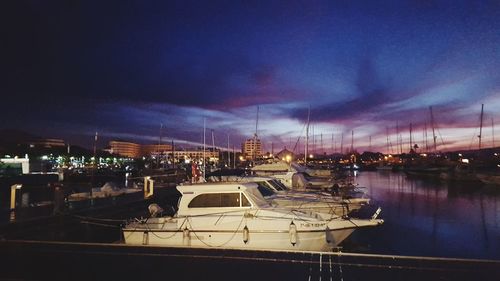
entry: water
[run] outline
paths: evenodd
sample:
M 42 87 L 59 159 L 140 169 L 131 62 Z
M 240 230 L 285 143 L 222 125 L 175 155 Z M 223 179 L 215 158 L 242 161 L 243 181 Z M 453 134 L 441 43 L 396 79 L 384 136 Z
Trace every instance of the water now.
M 358 230 L 345 243 L 346 250 L 360 252 L 401 255 L 489 259 L 500 260 L 500 188 L 476 184 L 458 183 L 408 177 L 403 173 L 381 172 L 363 172 L 356 174 L 355 182 L 362 186 L 366 187 L 366 193 L 373 199 L 372 207 L 381 206 L 382 210 L 381 216 L 385 221 L 384 225 L 377 228 Z

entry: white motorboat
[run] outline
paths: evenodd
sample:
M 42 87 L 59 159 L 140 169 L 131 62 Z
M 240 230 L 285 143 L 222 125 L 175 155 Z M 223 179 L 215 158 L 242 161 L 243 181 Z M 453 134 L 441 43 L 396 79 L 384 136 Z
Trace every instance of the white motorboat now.
M 347 219 L 339 217 L 332 219 L 326 219 L 319 213 L 272 207 L 263 197 L 255 183 L 211 183 L 209 184 L 185 185 L 176 187 L 182 195 L 178 204 L 178 211 L 174 216 L 160 217 L 153 217 L 128 223 L 123 229 L 123 234 L 126 244 L 139 245 L 153 245 L 174 247 L 223 248 L 265 250 L 327 251 L 336 246 L 351 234 L 356 228 L 380 225 L 384 221 L 376 218 L 380 210 L 370 219 L 365 220 L 357 219 Z
M 258 176 L 271 176 L 278 179 L 289 188 L 296 190 L 325 190 L 327 191 L 331 189 L 335 183 L 333 177 L 322 177 L 312 176 L 308 174 L 305 168 L 295 163 L 289 164 L 283 161 L 274 162 L 257 165 L 251 169 Z
M 310 211 L 328 214 L 332 216 L 346 216 L 351 212 L 359 209 L 363 206 L 369 204 L 370 199 L 364 198 L 360 198 L 344 199 L 332 196 L 331 194 L 323 192 L 302 192 L 289 189 L 278 180 L 270 177 L 253 177 L 240 177 L 232 180 L 246 182 L 254 182 L 258 184 L 258 189 L 264 197 L 273 206 L 289 208 L 306 211 Z

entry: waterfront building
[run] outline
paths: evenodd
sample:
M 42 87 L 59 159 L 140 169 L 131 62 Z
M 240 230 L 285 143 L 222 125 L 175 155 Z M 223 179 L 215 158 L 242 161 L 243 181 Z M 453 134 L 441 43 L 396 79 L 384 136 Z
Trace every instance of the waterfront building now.
M 110 153 L 122 156 L 133 158 L 138 158 L 142 157 L 141 149 L 141 145 L 136 143 L 120 141 L 110 141 L 109 143 L 110 149 Z
M 203 152 L 204 151 L 199 149 L 195 150 L 184 150 L 174 151 L 174 158 L 179 160 L 180 161 L 194 160 L 203 159 L 203 154 L 205 154 L 205 159 L 206 157 L 209 162 L 218 162 L 219 160 L 219 156 L 220 152 L 221 151 L 217 150 L 208 149 Z
M 286 149 L 286 146 L 285 148 L 276 154 L 276 156 L 277 158 L 287 162 L 290 162 L 294 160 L 295 158 L 295 157 L 294 153 Z
M 248 159 L 257 158 L 262 156 L 262 145 L 260 139 L 256 138 L 251 138 L 253 139 L 247 139 L 242 145 L 242 153 L 244 157 Z
M 38 140 L 31 141 L 30 140 L 29 145 L 31 148 L 36 147 L 50 148 L 59 147 L 63 147 L 66 145 L 64 140 L 60 139 L 36 139 Z
M 171 144 L 153 144 L 143 145 L 131 142 L 117 141 L 110 141 L 109 145 L 110 147 L 109 151 L 110 153 L 132 158 L 148 157 L 160 155 L 164 155 L 170 158 L 173 153 L 173 158 L 178 159 L 179 161 L 183 160 L 202 159 L 204 154 L 208 161 L 213 162 L 219 162 L 219 150 L 206 149 L 204 153 L 202 149 L 188 150 L 174 150 Z
M 143 156 L 147 156 L 158 155 L 158 154 L 162 155 L 166 155 L 171 154 L 172 150 L 172 145 L 170 144 L 149 144 L 147 145 L 141 145 L 141 155 Z

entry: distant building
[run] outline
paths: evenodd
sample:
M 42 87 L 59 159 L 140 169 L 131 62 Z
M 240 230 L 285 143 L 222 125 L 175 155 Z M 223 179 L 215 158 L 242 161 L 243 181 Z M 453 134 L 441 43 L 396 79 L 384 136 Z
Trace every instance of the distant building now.
M 36 140 L 29 142 L 29 146 L 33 148 L 34 147 L 52 148 L 55 147 L 63 147 L 66 145 L 63 139 L 39 139 L 37 140 Z
M 206 149 L 204 153 L 203 150 L 181 150 L 177 151 L 177 149 L 174 153 L 174 157 L 177 159 L 182 160 L 182 159 L 187 160 L 202 159 L 204 154 L 205 154 L 205 158 L 206 158 L 210 161 L 215 162 L 219 161 L 219 157 L 220 151 L 218 150 L 212 151 L 214 150 L 210 150 Z
M 206 158 L 210 159 L 210 161 L 219 161 L 219 151 L 217 150 L 214 151 L 210 149 L 205 150 L 205 154 L 201 149 L 193 150 L 173 150 L 171 144 L 160 144 L 162 145 L 154 144 L 143 145 L 135 143 L 120 141 L 110 141 L 109 144 L 110 147 L 109 152 L 113 154 L 117 154 L 121 156 L 133 158 L 147 157 L 151 156 L 155 156 L 159 154 L 164 155 L 171 157 L 172 153 L 174 153 L 174 158 L 179 159 L 202 159 L 204 153 Z
M 134 158 L 138 158 L 142 157 L 142 154 L 141 145 L 136 143 L 120 141 L 110 141 L 109 144 L 110 148 L 110 152 L 111 154 L 115 154 L 126 157 Z
M 285 148 L 276 154 L 276 158 L 277 158 L 284 161 L 290 162 L 294 160 L 295 158 L 295 157 L 294 153 L 286 149 L 286 146 Z
M 242 145 L 242 154 L 243 154 L 245 158 L 250 159 L 254 158 L 258 158 L 262 156 L 262 145 L 260 139 L 256 138 L 252 138 L 254 139 L 247 139 Z
M 141 145 L 141 152 L 142 156 L 148 156 L 160 154 L 166 155 L 167 154 L 171 154 L 172 150 L 172 145 L 170 144 L 151 144 L 147 145 Z

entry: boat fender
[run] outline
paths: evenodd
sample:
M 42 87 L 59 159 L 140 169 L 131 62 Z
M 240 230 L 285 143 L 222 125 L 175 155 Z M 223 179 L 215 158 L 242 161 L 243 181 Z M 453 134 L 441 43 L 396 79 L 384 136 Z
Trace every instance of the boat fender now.
M 294 247 L 297 242 L 297 228 L 293 221 L 292 221 L 289 227 L 290 242 Z
M 190 238 L 190 230 L 188 228 L 184 228 L 183 233 L 183 239 L 185 240 L 189 240 Z
M 249 230 L 247 226 L 245 224 L 245 227 L 243 229 L 243 242 L 246 244 L 249 240 Z
M 149 243 L 149 236 L 147 231 L 146 231 L 144 232 L 143 233 L 143 245 L 148 245 Z

